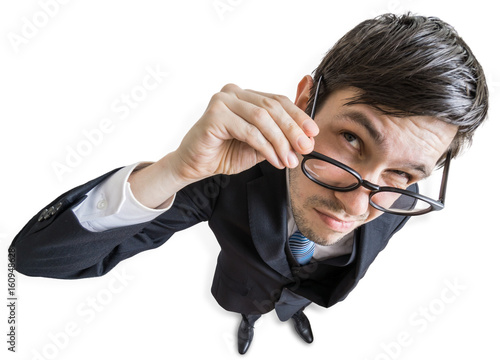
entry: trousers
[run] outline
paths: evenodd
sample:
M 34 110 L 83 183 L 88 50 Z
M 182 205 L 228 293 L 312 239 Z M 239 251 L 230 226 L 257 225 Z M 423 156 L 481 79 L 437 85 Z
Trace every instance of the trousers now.
M 304 309 L 312 302 L 305 298 L 294 293 L 287 289 L 283 289 L 280 299 L 275 303 L 275 310 L 278 317 L 282 322 L 289 320 L 295 313 Z M 242 314 L 243 317 L 253 326 L 256 321 L 260 318 L 261 314 Z

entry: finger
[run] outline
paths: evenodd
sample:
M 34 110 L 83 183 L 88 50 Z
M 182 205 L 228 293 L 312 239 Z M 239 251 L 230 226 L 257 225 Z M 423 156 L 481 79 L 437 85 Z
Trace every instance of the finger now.
M 313 137 L 317 136 L 319 132 L 319 128 L 314 120 L 301 109 L 297 106 L 286 96 L 273 94 L 251 90 L 247 91 L 266 97 L 272 98 L 280 102 L 283 107 L 304 131 L 308 137 Z
M 264 158 L 274 166 L 282 170 L 285 166 L 273 146 L 262 133 L 259 128 L 250 123 L 233 112 L 229 115 L 224 117 L 221 121 L 224 128 L 231 137 L 239 141 L 247 144 L 255 150 L 259 155 L 257 157 L 259 163 Z
M 264 93 L 249 90 L 249 91 L 235 93 L 244 100 L 251 102 L 266 109 L 288 139 L 294 149 L 301 154 L 310 153 L 313 149 L 313 144 L 309 137 L 314 137 L 319 133 L 319 129 L 316 123 L 301 109 L 284 96 Z
M 299 162 L 297 157 L 288 139 L 279 126 L 276 121 L 270 114 L 270 112 L 262 107 L 257 106 L 250 102 L 242 100 L 236 97 L 232 97 L 228 95 L 229 97 L 225 103 L 231 112 L 247 122 L 257 129 L 260 133 L 273 147 L 275 152 L 279 157 L 282 163 L 289 167 L 296 167 Z M 283 110 L 281 116 L 283 116 L 287 113 Z M 256 131 L 252 129 L 251 131 Z
M 281 160 L 275 149 L 269 141 L 263 135 L 258 128 L 247 122 L 243 119 L 240 118 L 232 122 L 232 126 L 227 129 L 233 137 L 238 140 L 247 144 L 254 149 L 257 155 L 257 163 L 265 159 L 274 166 L 280 169 L 284 169 L 285 165 Z
M 303 129 L 307 136 L 312 137 L 318 136 L 319 128 L 314 120 L 309 117 L 302 109 L 297 106 L 286 96 L 274 94 L 247 89 L 244 90 L 233 84 L 228 84 L 221 90 L 231 93 L 255 104 L 255 105 L 262 106 L 266 99 L 273 99 L 281 103 L 281 104 L 286 110 L 295 120 L 298 125 Z M 251 93 L 262 96 L 261 98 L 255 97 L 254 98 L 248 97 L 245 99 L 245 93 Z

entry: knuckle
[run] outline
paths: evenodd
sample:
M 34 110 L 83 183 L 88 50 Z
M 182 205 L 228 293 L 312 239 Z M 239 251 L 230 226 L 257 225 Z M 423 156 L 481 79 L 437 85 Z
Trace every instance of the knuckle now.
M 214 94 L 211 99 L 207 108 L 206 112 L 218 112 L 222 110 L 222 109 L 226 107 L 225 102 L 227 95 L 221 92 Z
M 276 94 L 274 96 L 273 94 L 273 99 L 280 103 L 283 103 L 289 101 L 288 97 L 284 95 Z
M 281 104 L 276 100 L 272 98 L 264 97 L 263 102 L 264 107 L 271 110 L 278 110 L 281 106 Z
M 265 123 L 269 116 L 269 113 L 263 108 L 259 107 L 255 107 L 252 111 L 252 118 L 257 124 L 261 124 Z
M 258 128 L 250 124 L 248 124 L 247 130 L 246 132 L 247 136 L 247 140 L 253 140 L 258 144 L 263 146 L 264 140 L 263 136 Z
M 240 88 L 236 85 L 232 83 L 228 83 L 222 87 L 221 92 L 233 92 L 239 89 Z
M 210 103 L 221 102 L 225 96 L 222 92 L 217 92 L 219 93 L 215 93 L 211 98 Z

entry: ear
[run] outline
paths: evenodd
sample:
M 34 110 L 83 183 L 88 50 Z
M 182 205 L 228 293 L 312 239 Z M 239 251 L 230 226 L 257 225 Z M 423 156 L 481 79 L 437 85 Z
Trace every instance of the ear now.
M 305 111 L 310 95 L 310 90 L 313 85 L 313 80 L 311 76 L 309 75 L 305 75 L 299 83 L 297 87 L 297 91 L 296 95 L 295 104 L 297 106 L 301 109 Z

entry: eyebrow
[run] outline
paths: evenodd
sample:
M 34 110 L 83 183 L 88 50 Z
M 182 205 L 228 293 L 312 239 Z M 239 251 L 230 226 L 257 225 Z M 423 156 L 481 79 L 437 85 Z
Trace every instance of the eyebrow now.
M 387 143 L 385 136 L 373 126 L 371 121 L 367 115 L 362 112 L 354 110 L 348 110 L 336 115 L 335 114 L 335 119 L 340 119 L 345 120 L 356 123 L 364 128 L 375 143 L 380 146 L 385 146 Z M 422 179 L 426 178 L 430 176 L 432 171 L 429 171 L 428 167 L 424 164 L 418 163 L 404 163 L 400 165 L 403 168 L 410 168 L 422 174 Z
M 349 110 L 338 114 L 334 117 L 337 119 L 341 119 L 350 121 L 355 123 L 365 128 L 369 134 L 371 138 L 375 141 L 377 145 L 383 146 L 386 142 L 384 135 L 375 128 L 372 124 L 370 120 L 367 115 L 361 112 L 353 110 Z

